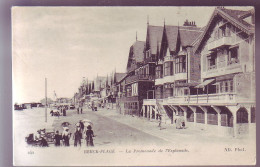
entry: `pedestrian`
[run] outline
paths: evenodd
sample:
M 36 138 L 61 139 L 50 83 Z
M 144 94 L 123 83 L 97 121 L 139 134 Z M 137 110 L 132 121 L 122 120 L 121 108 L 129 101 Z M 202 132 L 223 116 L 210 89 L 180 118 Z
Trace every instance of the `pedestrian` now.
M 80 147 L 81 145 L 81 143 L 82 135 L 80 126 L 77 126 L 74 134 L 74 145 L 76 148 L 78 143 Z
M 80 109 L 81 115 L 83 110 L 81 106 Z
M 63 114 L 63 110 L 62 105 L 60 108 L 59 106 L 61 114 Z
M 94 134 L 94 133 L 91 126 L 89 124 L 87 127 L 86 136 L 86 140 L 87 146 L 94 146 L 93 140 Z
M 80 120 L 79 123 L 81 131 L 82 134 L 84 131 L 84 122 L 83 124 L 82 120 Z
M 52 113 L 54 113 L 52 109 L 50 112 L 51 116 L 55 115 Z
M 182 125 L 181 123 L 181 119 L 177 114 L 176 117 L 176 121 L 175 119 L 176 129 L 180 129 Z
M 159 123 L 158 128 L 159 126 L 161 131 L 161 126 L 162 118 L 160 114 L 158 114 Z
M 60 140 L 62 139 L 61 135 L 60 135 L 58 130 L 57 129 L 55 136 L 54 135 L 55 142 L 55 146 L 60 146 Z
M 65 127 L 62 135 L 62 139 L 63 139 L 65 147 L 66 146 L 70 146 L 69 141 L 70 138 L 69 131 L 68 127 Z
M 63 112 L 63 116 L 66 116 L 66 110 L 64 106 Z
M 46 141 L 45 137 L 41 137 L 41 147 L 48 147 L 49 146 L 47 141 Z

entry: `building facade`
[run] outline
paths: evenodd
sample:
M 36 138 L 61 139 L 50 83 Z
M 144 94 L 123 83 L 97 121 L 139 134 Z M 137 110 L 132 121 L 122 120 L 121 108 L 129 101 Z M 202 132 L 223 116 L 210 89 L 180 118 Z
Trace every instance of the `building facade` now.
M 197 28 L 194 22 L 185 22 L 183 27 L 175 26 L 164 26 L 163 36 L 157 63 L 155 85 L 156 88 L 155 99 L 150 99 L 144 100 L 143 111 L 143 117 L 150 119 L 156 119 L 157 112 L 164 115 L 165 121 L 169 120 L 172 124 L 177 116 L 183 116 L 187 126 L 200 128 L 216 134 L 232 135 L 238 137 L 247 134 L 255 134 L 254 128 L 255 124 L 255 57 L 254 10 L 246 11 L 233 10 L 217 7 L 213 13 L 206 27 L 202 28 Z

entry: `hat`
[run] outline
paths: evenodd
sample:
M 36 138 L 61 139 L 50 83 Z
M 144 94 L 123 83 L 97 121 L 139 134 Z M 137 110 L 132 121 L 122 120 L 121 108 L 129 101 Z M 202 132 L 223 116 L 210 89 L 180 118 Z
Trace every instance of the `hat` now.
M 91 130 L 93 128 L 89 125 L 88 124 L 87 129 Z

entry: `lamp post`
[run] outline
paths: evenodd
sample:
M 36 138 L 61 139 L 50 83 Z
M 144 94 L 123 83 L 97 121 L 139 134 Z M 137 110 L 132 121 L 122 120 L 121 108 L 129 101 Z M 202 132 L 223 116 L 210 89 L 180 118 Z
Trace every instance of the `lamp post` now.
M 45 78 L 45 122 L 47 122 L 47 103 L 48 105 L 47 100 L 47 78 Z

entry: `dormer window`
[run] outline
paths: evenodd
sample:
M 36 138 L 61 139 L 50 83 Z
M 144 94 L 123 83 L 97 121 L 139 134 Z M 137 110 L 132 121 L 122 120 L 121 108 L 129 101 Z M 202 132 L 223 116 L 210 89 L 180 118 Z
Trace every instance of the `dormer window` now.
M 146 58 L 149 58 L 150 56 L 150 50 L 147 50 L 146 53 Z

